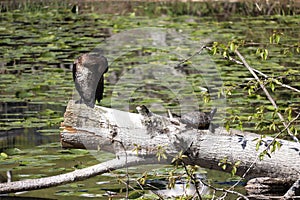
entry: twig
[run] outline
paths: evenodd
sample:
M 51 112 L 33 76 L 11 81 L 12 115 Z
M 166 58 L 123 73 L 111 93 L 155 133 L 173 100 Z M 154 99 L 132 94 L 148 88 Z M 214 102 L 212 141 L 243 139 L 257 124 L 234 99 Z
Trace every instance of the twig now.
M 205 44 L 204 46 L 203 44 L 198 51 L 197 51 L 189 57 L 183 60 L 176 65 L 176 67 L 178 67 L 182 64 L 191 59 L 195 56 L 200 54 L 204 48 L 206 48 Z
M 294 87 L 290 86 L 286 84 L 284 84 L 278 81 L 275 82 L 275 83 L 283 87 L 287 88 L 296 92 L 300 93 L 300 90 Z M 269 77 L 269 76 L 258 70 L 253 68 L 250 65 L 249 68 L 253 70 L 255 72 L 268 79 L 268 78 L 272 80 L 272 81 L 276 79 L 272 78 Z M 244 65 L 244 63 L 231 57 L 232 56 L 227 56 L 229 57 L 225 57 L 227 60 L 228 58 L 228 60 L 240 65 Z M 210 47 L 204 47 L 210 51 L 213 49 Z
M 286 130 L 289 130 L 289 126 L 300 117 L 300 113 L 298 113 L 298 115 L 287 124 L 286 123 L 285 128 L 278 133 L 276 135 L 273 139 L 266 147 L 262 152 L 265 152 L 263 151 L 268 150 L 273 143 L 279 136 L 280 134 Z M 258 161 L 260 153 L 259 153 L 257 157 L 255 159 L 251 164 L 249 167 L 241 177 L 242 178 L 233 185 L 228 189 L 231 190 L 241 182 L 249 172 L 257 161 Z M 246 66 L 247 68 L 249 67 L 251 68 L 246 62 L 245 60 L 237 50 L 236 51 L 238 52 L 238 56 L 240 57 L 244 64 L 245 63 L 248 65 Z M 259 79 L 258 79 L 258 83 L 259 82 L 261 86 L 262 84 Z M 252 71 L 249 72 L 254 73 L 257 78 L 258 78 L 256 75 L 253 71 L 251 72 Z M 265 88 L 264 86 L 263 88 Z
M 229 188 L 229 190 L 233 189 L 236 186 L 243 180 L 244 180 L 245 177 L 252 168 L 257 161 L 258 161 L 260 153 L 265 151 L 268 150 L 273 143 L 279 136 L 282 132 L 283 132 L 295 121 L 300 117 L 300 113 L 292 120 L 291 120 L 286 128 L 282 130 L 278 133 L 276 135 L 270 143 L 268 143 L 268 144 L 264 150 L 260 152 L 256 158 L 251 164 L 249 167 L 237 182 Z
M 196 192 L 199 199 L 202 200 L 201 194 L 200 194 L 197 181 L 194 175 L 194 174 L 189 173 L 188 169 L 187 168 L 185 163 L 183 161 L 183 166 L 185 170 L 185 171 L 189 177 L 190 177 L 193 182 L 195 186 Z
M 275 79 L 271 77 L 271 78 L 267 75 L 258 70 L 251 67 L 251 68 L 254 72 L 258 73 L 266 78 L 271 80 L 273 81 L 277 84 L 283 87 L 287 88 L 296 92 L 300 93 L 300 90 L 291 86 L 284 84 L 278 81 L 275 82 L 276 79 Z
M 284 84 L 280 82 L 277 81 L 274 83 L 278 84 L 283 87 L 287 88 L 296 92 L 300 93 L 300 90 L 291 86 Z M 276 79 L 272 78 L 271 78 L 272 81 Z
M 295 196 L 295 192 L 297 188 L 300 188 L 300 178 L 295 182 L 294 183 L 284 195 L 281 199 L 285 200 L 290 199 L 294 198 L 292 197 Z
M 127 177 L 126 181 L 126 185 L 125 183 L 126 187 L 126 199 L 128 199 L 129 191 L 129 173 L 128 169 L 127 160 L 128 157 L 126 149 L 122 141 L 115 140 L 113 141 L 117 141 L 122 147 L 124 151 L 125 155 L 125 159 L 126 167 L 125 165 L 126 171 L 126 179 Z
M 213 189 L 215 191 L 221 191 L 227 193 L 233 194 L 238 196 L 246 200 L 248 200 L 250 199 L 246 196 L 240 193 L 229 189 L 229 190 L 222 188 L 217 188 L 212 185 L 209 184 L 201 180 L 199 181 L 203 182 L 201 183 L 208 187 Z M 217 199 L 223 198 L 221 197 Z
M 230 56 L 225 56 L 227 57 L 223 57 L 226 59 L 240 65 L 243 65 L 243 63 L 238 60 L 237 60 Z M 210 51 L 212 51 L 212 48 L 207 46 L 205 46 L 205 50 L 206 49 Z
M 260 86 L 266 95 L 268 99 L 276 110 L 278 110 L 279 109 L 276 103 L 269 93 L 267 89 L 264 86 L 259 78 L 246 61 L 244 57 L 240 54 L 240 53 L 236 48 L 235 52 L 241 60 L 243 64 L 250 72 L 253 76 L 258 82 Z M 282 116 L 280 112 L 277 112 L 277 114 L 280 119 L 282 123 L 286 129 L 291 138 L 296 142 L 299 143 L 299 141 L 291 132 L 287 127 L 288 127 L 283 116 Z

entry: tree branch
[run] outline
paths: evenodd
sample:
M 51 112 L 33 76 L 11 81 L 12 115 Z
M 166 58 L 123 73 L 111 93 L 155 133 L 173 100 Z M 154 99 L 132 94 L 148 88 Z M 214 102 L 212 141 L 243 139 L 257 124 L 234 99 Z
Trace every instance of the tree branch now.
M 264 86 L 259 78 L 253 70 L 246 61 L 244 57 L 240 54 L 240 53 L 236 48 L 235 52 L 241 60 L 243 64 L 250 72 L 253 76 L 258 82 L 260 86 L 266 95 L 268 99 L 276 110 L 280 110 L 279 109 L 276 103 L 268 91 Z M 291 138 L 296 142 L 299 143 L 299 141 L 291 132 L 288 127 L 287 123 L 286 123 L 284 118 L 279 111 L 277 114 L 280 119 L 282 123 L 286 129 Z
M 297 188 L 299 191 L 300 185 L 300 179 L 298 179 L 298 180 L 294 182 L 294 184 L 290 188 L 284 195 L 282 199 L 286 200 L 288 199 L 292 199 L 296 194 Z
M 130 167 L 131 166 L 136 166 L 145 164 L 158 163 L 157 159 L 151 158 L 143 158 L 132 156 L 127 158 L 124 156 L 117 159 L 110 160 L 99 164 L 82 169 L 76 170 L 72 172 L 67 173 L 49 177 L 36 179 L 30 179 L 5 183 L 0 183 L 0 194 L 32 190 L 47 188 L 64 184 L 76 181 L 84 180 L 94 176 L 118 169 L 123 168 L 126 166 Z

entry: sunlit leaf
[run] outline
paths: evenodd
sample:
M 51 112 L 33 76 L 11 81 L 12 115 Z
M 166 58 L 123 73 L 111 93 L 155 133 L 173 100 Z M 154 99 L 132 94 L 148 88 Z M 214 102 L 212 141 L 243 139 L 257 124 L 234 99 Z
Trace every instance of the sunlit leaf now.
M 8 155 L 6 153 L 2 152 L 1 151 L 0 155 L 2 159 L 7 159 L 8 157 Z

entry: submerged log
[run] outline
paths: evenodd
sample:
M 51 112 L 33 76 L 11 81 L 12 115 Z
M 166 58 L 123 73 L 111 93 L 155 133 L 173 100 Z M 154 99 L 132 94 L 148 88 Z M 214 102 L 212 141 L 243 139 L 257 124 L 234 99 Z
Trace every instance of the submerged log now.
M 66 110 L 64 122 L 62 123 L 61 140 L 62 146 L 68 148 L 100 149 L 122 155 L 125 149 L 127 154 L 133 154 L 145 157 L 152 157 L 156 159 L 157 153 L 163 153 L 170 159 L 177 155 L 180 151 L 184 151 L 188 156 L 185 163 L 192 164 L 211 169 L 222 170 L 218 163 L 226 157 L 227 163 L 235 163 L 241 161 L 237 171 L 237 175 L 243 175 L 253 162 L 255 163 L 245 177 L 248 179 L 258 177 L 271 177 L 284 178 L 288 181 L 296 181 L 300 176 L 300 163 L 299 144 L 284 140 L 277 140 L 281 143 L 281 148 L 268 156 L 266 155 L 263 160 L 256 159 L 260 152 L 256 150 L 257 139 L 261 137 L 257 134 L 232 130 L 228 132 L 222 128 L 216 128 L 213 134 L 208 130 L 198 130 L 187 127 L 179 122 L 174 123 L 171 119 L 162 116 L 154 115 L 155 119 L 146 117 L 141 115 L 98 106 L 92 109 L 82 104 L 75 104 L 74 101 L 70 101 Z M 274 138 L 266 137 L 261 140 L 260 150 L 262 151 Z M 229 172 L 232 170 L 229 164 L 225 171 Z

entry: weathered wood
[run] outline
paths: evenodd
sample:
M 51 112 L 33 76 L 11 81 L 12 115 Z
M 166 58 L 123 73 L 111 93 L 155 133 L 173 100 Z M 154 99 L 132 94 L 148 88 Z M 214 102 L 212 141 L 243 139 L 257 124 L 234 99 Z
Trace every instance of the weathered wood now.
M 242 161 L 236 174 L 241 175 L 249 168 L 254 161 L 253 168 L 248 172 L 246 178 L 262 177 L 284 177 L 291 181 L 299 179 L 300 173 L 300 165 L 299 144 L 283 140 L 279 140 L 282 145 L 280 149 L 270 155 L 271 157 L 265 156 L 262 161 L 256 159 L 260 153 L 256 151 L 256 139 L 261 137 L 257 134 L 242 132 L 233 130 L 229 132 L 222 128 L 217 128 L 214 133 L 207 130 L 200 130 L 190 129 L 181 124 L 177 125 L 173 123 L 167 118 L 163 119 L 163 123 L 159 124 L 160 128 L 157 128 L 155 133 L 149 133 L 149 129 L 142 123 L 145 119 L 140 115 L 97 106 L 93 109 L 87 107 L 81 104 L 76 104 L 70 100 L 65 115 L 65 120 L 62 125 L 61 140 L 63 147 L 84 147 L 88 149 L 96 149 L 100 147 L 101 149 L 119 154 L 122 154 L 123 150 L 119 142 L 112 141 L 121 141 L 128 153 L 133 153 L 132 151 L 138 144 L 140 149 L 139 155 L 146 156 L 155 157 L 159 146 L 163 146 L 166 154 L 170 157 L 174 156 L 179 152 L 183 150 L 189 155 L 186 162 L 207 168 L 221 170 L 218 164 L 222 159 L 227 158 L 228 162 L 234 163 L 237 161 Z M 266 144 L 272 141 L 272 137 L 264 137 L 260 150 L 264 149 Z M 230 165 L 225 171 L 231 171 Z
M 245 187 L 247 190 L 248 194 L 255 195 L 259 195 L 263 194 L 265 195 L 278 194 L 282 193 L 282 194 L 289 189 L 289 188 L 292 183 L 288 180 L 284 178 L 279 178 L 261 177 L 257 177 L 259 178 L 255 178 L 248 181 L 246 186 Z
M 186 162 L 208 168 L 219 169 L 218 162 L 226 156 L 229 162 L 242 161 L 237 174 L 242 174 L 256 158 L 258 154 L 255 150 L 256 141 L 252 140 L 260 136 L 250 133 L 243 133 L 239 131 L 232 131 L 229 133 L 223 129 L 216 129 L 214 134 L 206 130 L 201 130 L 187 129 L 184 124 L 173 123 L 170 119 L 158 116 L 161 122 L 150 119 L 146 119 L 140 115 L 97 106 L 93 109 L 81 104 L 75 104 L 74 101 L 70 101 L 66 110 L 64 123 L 62 125 L 61 140 L 63 147 L 76 147 L 92 149 L 101 148 L 107 151 L 123 154 L 125 147 L 128 157 L 122 156 L 117 159 L 79 170 L 64 174 L 45 178 L 18 181 L 0 184 L 0 193 L 6 193 L 46 188 L 85 179 L 115 169 L 146 164 L 166 163 L 170 163 L 173 156 L 177 154 L 180 150 L 184 150 L 188 157 Z M 270 158 L 266 157 L 261 161 L 257 161 L 246 177 L 251 177 L 266 176 L 283 178 L 281 183 L 284 184 L 296 180 L 299 175 L 300 166 L 298 144 L 291 142 L 280 140 L 282 145 L 281 149 L 272 154 Z M 158 145 L 164 148 L 168 159 L 157 160 Z M 132 156 L 132 149 L 137 147 L 139 144 L 139 156 Z M 268 137 L 264 138 L 265 143 L 269 141 L 273 138 Z M 149 123 L 155 129 L 144 126 Z M 267 180 L 267 185 L 273 184 L 273 180 L 269 184 Z
M 300 193 L 300 179 L 298 179 L 298 180 L 293 183 L 293 184 L 287 191 L 284 195 L 283 198 L 285 200 L 294 198 L 294 196 L 298 195 L 299 197 Z
M 122 158 L 112 160 L 102 163 L 89 167 L 77 170 L 67 173 L 49 177 L 34 179 L 30 179 L 5 183 L 0 183 L 0 194 L 32 190 L 42 189 L 73 182 L 83 180 L 103 173 L 112 171 L 116 169 L 133 166 L 147 164 L 153 164 L 153 159 L 147 159 L 136 157 L 120 157 Z

